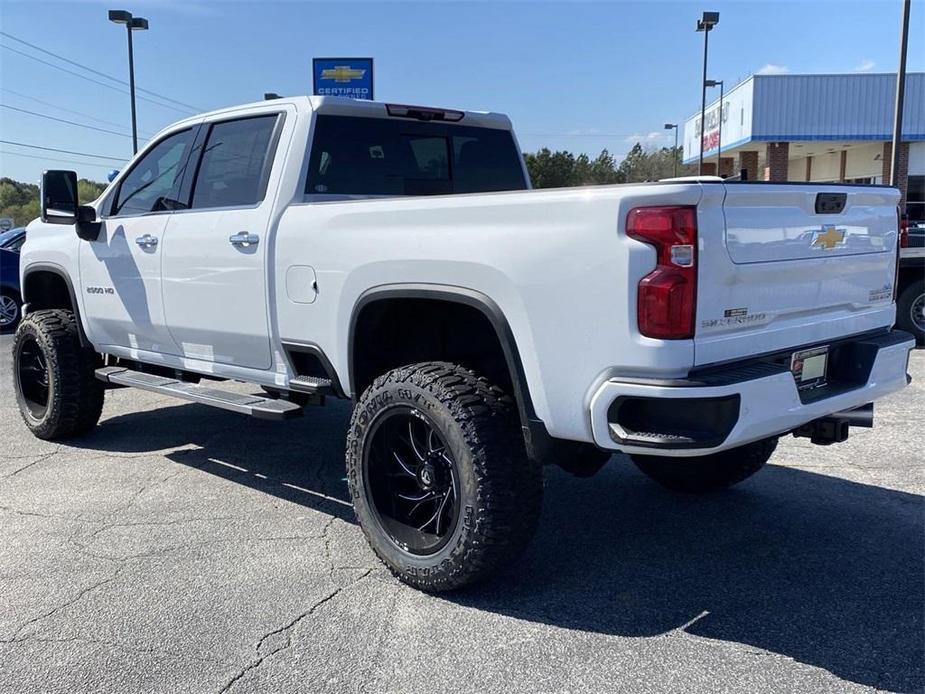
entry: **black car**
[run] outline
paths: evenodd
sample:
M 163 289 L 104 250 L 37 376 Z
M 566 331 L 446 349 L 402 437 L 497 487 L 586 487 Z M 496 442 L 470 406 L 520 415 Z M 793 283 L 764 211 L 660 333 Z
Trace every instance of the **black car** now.
M 19 227 L 0 233 L 0 331 L 10 330 L 16 326 L 21 316 L 21 294 L 19 268 L 19 252 L 26 238 L 26 227 Z

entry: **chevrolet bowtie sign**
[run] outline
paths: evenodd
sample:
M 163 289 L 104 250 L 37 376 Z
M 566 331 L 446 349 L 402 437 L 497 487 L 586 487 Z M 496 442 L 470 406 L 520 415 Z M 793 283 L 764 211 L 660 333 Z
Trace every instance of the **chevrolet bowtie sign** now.
M 313 63 L 313 94 L 321 96 L 337 96 L 351 98 L 373 100 L 373 58 L 314 58 Z

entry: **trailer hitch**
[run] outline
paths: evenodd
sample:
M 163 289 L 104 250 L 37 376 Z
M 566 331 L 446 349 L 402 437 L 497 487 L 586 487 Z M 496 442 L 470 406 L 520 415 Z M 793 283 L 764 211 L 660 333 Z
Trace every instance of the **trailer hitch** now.
M 850 426 L 869 428 L 873 427 L 873 402 L 854 409 L 841 411 L 809 422 L 799 427 L 792 432 L 793 436 L 797 438 L 809 438 L 814 445 L 829 445 L 847 440 Z

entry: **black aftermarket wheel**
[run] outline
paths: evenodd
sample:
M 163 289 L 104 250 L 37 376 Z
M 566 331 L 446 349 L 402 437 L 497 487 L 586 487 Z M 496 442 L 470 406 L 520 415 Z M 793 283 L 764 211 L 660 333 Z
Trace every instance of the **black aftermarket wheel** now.
M 28 315 L 20 323 L 13 341 L 13 379 L 16 398 L 23 420 L 35 436 L 44 439 L 54 439 L 84 433 L 97 424 L 101 413 L 104 396 L 103 385 L 94 378 L 94 371 L 99 361 L 98 355 L 81 345 L 74 315 L 68 310 L 42 310 Z
M 424 363 L 396 369 L 376 380 L 365 392 L 356 406 L 348 435 L 347 458 L 348 482 L 359 522 L 376 554 L 402 580 L 421 589 L 436 591 L 457 588 L 487 576 L 515 556 L 528 543 L 537 522 L 541 503 L 542 480 L 540 467 L 526 457 L 513 404 L 499 391 L 467 369 L 447 363 Z

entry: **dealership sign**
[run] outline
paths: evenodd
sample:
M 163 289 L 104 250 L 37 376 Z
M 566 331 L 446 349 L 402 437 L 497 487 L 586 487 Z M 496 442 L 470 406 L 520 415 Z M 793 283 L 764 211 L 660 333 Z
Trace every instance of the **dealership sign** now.
M 374 98 L 373 91 L 373 58 L 314 58 L 313 63 L 313 94 L 321 96 L 337 96 L 350 98 L 371 100 Z
M 722 144 L 724 149 L 747 140 L 751 137 L 752 121 L 753 81 L 749 80 L 738 85 L 724 95 L 722 113 Z M 701 121 L 699 112 L 689 118 L 685 123 L 683 145 L 683 158 L 686 163 L 699 156 L 701 141 L 705 155 L 715 154 L 720 142 L 720 110 L 718 101 L 708 106 L 705 115 L 705 126 L 701 134 Z

